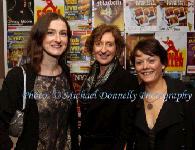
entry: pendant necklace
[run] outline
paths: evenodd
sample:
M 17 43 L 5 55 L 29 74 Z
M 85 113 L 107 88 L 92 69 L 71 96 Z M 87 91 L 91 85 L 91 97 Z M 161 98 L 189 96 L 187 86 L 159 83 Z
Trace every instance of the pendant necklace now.
M 162 98 L 163 94 L 164 96 L 167 91 L 167 89 L 165 89 L 165 91 L 164 89 L 162 93 L 159 97 L 158 95 L 156 99 L 152 99 L 152 101 L 150 101 L 146 98 L 144 99 L 146 103 L 147 101 L 147 106 L 146 106 L 148 110 L 154 109 L 152 108 L 154 107 L 153 103 L 158 100 Z
M 153 104 L 152 103 L 148 103 L 150 104 L 147 104 L 147 109 L 151 110 L 153 108 Z
M 147 109 L 150 110 L 154 108 L 152 107 L 154 107 L 152 103 L 153 103 L 157 100 L 159 99 L 155 99 L 155 100 L 149 102 L 148 100 L 144 100 L 147 102 Z

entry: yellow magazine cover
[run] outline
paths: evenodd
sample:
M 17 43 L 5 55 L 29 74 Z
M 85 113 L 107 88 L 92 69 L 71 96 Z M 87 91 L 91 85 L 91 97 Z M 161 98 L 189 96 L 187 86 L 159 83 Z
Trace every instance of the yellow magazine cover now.
M 168 32 L 156 32 L 155 34 L 155 38 L 159 40 L 163 47 L 167 50 L 168 56 L 168 65 L 166 69 L 166 71 L 172 72 L 179 71 L 183 72 L 184 73 L 186 72 L 187 54 L 187 33 L 185 32 L 170 32 L 166 31 Z
M 55 12 L 64 16 L 64 0 L 35 0 L 34 3 L 34 22 L 36 22 L 38 18 L 48 12 Z

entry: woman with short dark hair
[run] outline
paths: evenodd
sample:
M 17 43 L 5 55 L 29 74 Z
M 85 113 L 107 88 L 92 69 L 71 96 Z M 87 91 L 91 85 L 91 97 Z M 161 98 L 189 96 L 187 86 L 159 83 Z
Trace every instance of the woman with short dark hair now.
M 178 150 L 183 149 L 190 150 L 194 149 L 195 125 L 195 112 L 194 93 L 191 89 L 187 89 L 181 81 L 173 79 L 163 74 L 167 65 L 168 65 L 167 52 L 162 46 L 158 40 L 154 39 L 146 39 L 138 42 L 131 54 L 131 59 L 141 83 L 138 92 L 136 108 L 135 115 L 134 127 L 135 137 L 134 144 L 128 144 L 127 149 L 142 150 Z M 185 93 L 185 96 L 181 96 L 182 93 Z

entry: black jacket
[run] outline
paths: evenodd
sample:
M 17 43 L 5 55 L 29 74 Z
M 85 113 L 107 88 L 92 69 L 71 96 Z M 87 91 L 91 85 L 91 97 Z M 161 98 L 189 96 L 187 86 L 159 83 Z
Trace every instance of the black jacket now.
M 22 109 L 22 104 L 23 82 L 23 75 L 22 70 L 20 67 L 16 67 L 11 70 L 8 73 L 3 83 L 2 89 L 0 92 L 0 149 L 3 150 L 10 150 L 12 146 L 12 142 L 8 134 L 9 123 L 11 119 L 15 113 L 16 109 Z M 18 138 L 16 149 L 19 150 L 36 150 L 39 136 L 39 119 L 38 110 L 36 102 L 34 98 L 29 99 L 28 95 L 27 97 L 27 102 L 24 115 L 24 123 L 22 135 Z M 72 140 L 72 148 L 73 150 L 78 149 L 77 123 L 76 101 L 73 101 L 73 102 L 70 114 L 71 114 L 70 119 L 71 132 Z M 32 92 L 33 94 L 34 85 L 36 76 L 37 76 L 30 65 L 24 65 L 27 77 L 27 82 L 26 84 L 27 92 Z M 72 89 L 73 90 L 71 81 L 68 68 L 64 65 L 61 65 L 65 73 L 67 73 L 68 80 L 70 81 L 70 85 Z
M 195 137 L 195 98 L 194 92 L 187 90 L 182 82 L 165 76 L 165 78 L 167 85 L 167 92 L 168 94 L 166 99 L 165 97 L 166 102 L 164 102 L 163 106 L 156 121 L 154 128 L 152 129 L 153 133 L 152 139 L 149 138 L 151 134 L 147 125 L 145 113 L 144 108 L 143 99 L 138 99 L 134 123 L 135 127 L 134 129 L 135 133 L 135 142 L 133 146 L 129 142 L 128 146 L 128 150 L 133 150 L 131 149 L 138 150 L 193 150 L 195 149 L 194 145 Z M 188 98 L 183 95 L 183 98 L 178 99 L 179 101 L 177 102 L 177 94 L 186 93 L 193 94 L 193 96 L 188 103 L 184 101 L 188 101 Z M 144 88 L 142 88 L 141 91 L 142 93 Z M 149 147 L 153 147 L 153 149 L 151 148 Z M 151 145 L 152 142 L 152 146 Z
M 123 149 L 125 134 L 124 136 L 125 129 L 124 124 L 125 126 L 126 110 L 126 106 L 131 104 L 131 98 L 119 98 L 110 97 L 114 94 L 120 93 L 127 94 L 129 90 L 132 90 L 138 85 L 136 77 L 132 76 L 125 70 L 121 66 L 117 66 L 115 70 L 109 77 L 105 83 L 98 88 L 98 91 L 95 96 L 94 92 L 97 88 L 90 91 L 91 96 L 87 101 L 87 98 L 81 97 L 80 105 L 81 107 L 81 150 L 118 150 Z

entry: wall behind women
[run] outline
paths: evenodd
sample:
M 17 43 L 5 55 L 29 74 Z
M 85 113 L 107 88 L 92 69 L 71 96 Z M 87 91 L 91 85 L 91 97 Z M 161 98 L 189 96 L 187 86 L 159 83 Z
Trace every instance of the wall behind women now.
M 4 24 L 3 19 L 3 0 L 0 0 L 0 78 L 3 78 L 4 76 L 4 56 L 3 58 L 4 54 L 4 37 L 3 22 Z
M 4 70 L 4 37 L 3 22 L 4 24 L 3 19 L 3 0 L 0 0 L 0 89 L 1 87 L 5 72 L 4 74 L 4 72 L 5 68 Z

